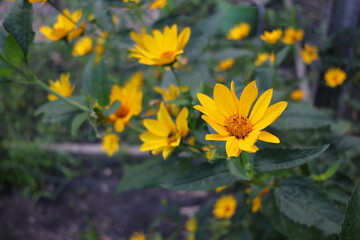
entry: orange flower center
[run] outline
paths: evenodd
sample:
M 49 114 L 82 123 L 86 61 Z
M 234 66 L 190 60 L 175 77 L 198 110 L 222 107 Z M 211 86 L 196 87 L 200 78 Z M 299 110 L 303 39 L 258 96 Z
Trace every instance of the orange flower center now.
M 116 111 L 115 116 L 118 118 L 124 118 L 129 113 L 129 109 L 127 107 L 123 106 L 122 106 Z
M 249 119 L 246 118 L 238 115 L 232 115 L 225 120 L 225 124 L 228 131 L 230 135 L 235 137 L 238 139 L 244 139 L 252 130 L 252 124 Z
M 172 51 L 167 51 L 163 53 L 162 53 L 160 58 L 171 59 L 173 59 L 174 55 L 174 52 Z

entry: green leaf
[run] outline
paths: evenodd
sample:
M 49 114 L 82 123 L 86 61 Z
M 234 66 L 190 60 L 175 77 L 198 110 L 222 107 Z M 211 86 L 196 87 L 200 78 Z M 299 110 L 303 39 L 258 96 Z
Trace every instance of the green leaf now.
M 136 189 L 153 187 L 161 185 L 169 182 L 180 176 L 182 174 L 189 169 L 191 163 L 191 159 L 185 158 L 180 158 L 170 157 L 165 160 L 161 156 L 157 156 L 140 164 L 133 166 L 125 166 L 124 172 L 126 172 L 117 187 L 117 192 L 118 192 L 130 189 Z
M 318 156 L 328 148 L 329 144 L 320 146 L 301 149 L 277 149 L 275 148 L 259 150 L 255 155 L 254 160 L 254 165 L 255 169 L 262 172 L 273 171 L 290 168 L 301 165 L 316 158 Z
M 276 59 L 275 63 L 277 66 L 281 64 L 286 58 L 288 54 L 290 47 L 291 46 L 286 46 L 282 48 L 276 55 Z
M 25 55 L 27 54 L 29 45 L 33 42 L 34 36 L 35 34 L 32 28 L 33 13 L 32 8 L 32 4 L 27 1 L 29 0 L 16 0 L 12 5 L 4 20 L 3 25 L 6 31 L 14 36 L 16 40 L 19 44 L 22 50 Z
M 213 163 L 204 162 L 193 168 L 183 175 L 170 183 L 164 185 L 165 188 L 174 189 L 172 190 L 188 191 L 211 190 L 221 186 L 229 184 L 237 179 L 229 173 L 226 165 L 226 161 L 222 160 L 218 160 L 217 162 Z
M 117 100 L 116 101 L 115 100 L 109 108 L 102 111 L 102 114 L 106 116 L 109 116 L 113 114 L 120 108 L 121 104 L 121 102 Z
M 10 33 L 6 39 L 5 38 L 5 43 L 6 55 L 7 57 L 10 61 L 12 63 L 16 66 L 20 66 L 23 62 L 25 57 L 23 52 L 16 40 L 14 36 L 11 34 Z
M 255 79 L 257 80 L 257 84 L 260 89 L 267 89 L 272 88 L 273 84 L 274 75 L 275 73 L 273 68 L 269 67 L 257 67 L 255 71 Z
M 94 15 L 95 13 L 97 23 L 105 30 L 107 31 L 111 31 L 113 27 L 113 23 L 111 17 L 111 15 L 105 4 L 103 0 L 98 0 L 95 2 L 94 9 Z
M 179 99 L 169 100 L 171 101 L 166 101 L 166 104 L 175 104 L 181 106 L 187 106 L 191 103 L 190 102 L 188 99 L 180 98 Z
M 1 67 L 0 68 L 0 77 L 12 77 L 14 74 L 12 69 L 11 68 Z
M 339 168 L 341 164 L 341 161 L 337 161 L 333 163 L 327 169 L 324 173 L 320 174 L 314 174 L 309 177 L 316 181 L 324 181 L 328 179 L 334 175 L 337 171 Z
M 231 157 L 227 158 L 227 167 L 230 173 L 239 179 L 247 181 L 250 181 L 253 177 L 254 174 L 253 165 L 251 162 L 251 158 L 249 153 L 243 151 L 239 157 Z
M 340 225 L 343 215 L 336 205 L 330 201 L 326 195 L 319 191 L 313 181 L 303 177 L 291 177 L 283 180 L 278 184 L 274 190 L 277 205 L 282 213 L 291 219 L 296 222 L 315 227 L 329 233 L 340 233 Z
M 360 181 L 359 181 L 356 186 L 347 207 L 344 220 L 342 224 L 342 227 L 341 232 L 339 235 L 339 239 L 342 240 L 356 240 L 360 239 Z
M 72 136 L 76 136 L 78 131 L 78 130 L 83 123 L 85 122 L 88 117 L 88 113 L 82 113 L 77 115 L 76 115 L 73 120 L 71 124 L 71 134 Z
M 94 54 L 93 56 L 89 58 L 87 64 L 86 64 L 82 74 L 82 87 L 85 93 L 91 96 L 93 96 L 93 85 L 95 85 L 96 84 L 92 81 L 95 81 L 95 77 L 94 79 L 93 74 L 95 56 Z

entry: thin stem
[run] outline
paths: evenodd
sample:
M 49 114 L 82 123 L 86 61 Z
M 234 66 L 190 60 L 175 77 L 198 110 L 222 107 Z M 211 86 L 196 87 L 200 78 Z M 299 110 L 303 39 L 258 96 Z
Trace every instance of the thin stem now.
M 130 123 L 126 125 L 132 130 L 136 132 L 141 133 L 145 132 L 145 130 L 137 127 L 135 126 Z
M 174 66 L 173 68 L 173 63 L 172 65 L 171 63 L 170 68 L 175 78 L 177 84 L 179 88 L 181 87 L 181 83 L 179 78 L 175 71 Z

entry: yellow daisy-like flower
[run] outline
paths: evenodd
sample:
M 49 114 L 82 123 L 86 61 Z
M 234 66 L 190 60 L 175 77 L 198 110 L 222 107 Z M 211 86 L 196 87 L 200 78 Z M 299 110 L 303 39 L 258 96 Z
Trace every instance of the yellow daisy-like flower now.
M 149 7 L 151 9 L 160 9 L 164 7 L 167 3 L 167 0 L 156 0 L 152 2 Z
M 281 29 L 277 29 L 272 31 L 271 32 L 267 31 L 264 32 L 263 35 L 260 36 L 260 39 L 270 44 L 276 44 L 281 38 L 283 33 Z
M 284 43 L 288 45 L 291 45 L 297 42 L 302 40 L 304 35 L 304 31 L 301 29 L 299 29 L 297 30 L 292 27 L 289 27 L 285 30 L 284 35 L 282 41 Z
M 194 217 L 190 218 L 189 218 L 186 223 L 185 226 L 186 230 L 189 232 L 196 232 L 198 228 L 198 223 L 196 218 Z
M 64 97 L 68 97 L 71 96 L 75 88 L 75 86 L 71 84 L 70 79 L 69 81 L 70 75 L 70 73 L 65 73 L 60 75 L 60 79 L 55 81 L 51 80 L 49 82 L 49 88 Z M 51 101 L 57 100 L 58 98 L 57 96 L 53 94 L 49 94 L 48 96 L 48 100 Z
M 158 93 L 162 95 L 163 102 L 164 101 L 169 101 L 177 99 L 180 95 L 180 91 L 181 91 L 180 87 L 179 87 L 175 85 L 171 84 L 168 89 L 158 87 L 154 87 L 154 90 Z M 173 116 L 177 116 L 180 111 L 180 106 L 179 106 L 176 104 L 167 104 L 166 106 L 169 113 Z
M 221 72 L 224 71 L 231 69 L 235 63 L 235 59 L 234 58 L 231 58 L 227 59 L 220 61 L 216 67 L 215 66 L 215 71 Z
M 256 85 L 256 81 L 251 81 L 244 89 L 239 99 L 235 92 L 235 85 L 233 81 L 231 84 L 231 90 L 221 84 L 216 84 L 214 88 L 213 99 L 201 93 L 197 94 L 199 101 L 202 105 L 197 105 L 193 107 L 203 113 L 202 118 L 219 134 L 207 134 L 204 139 L 208 140 L 221 141 L 226 141 L 226 152 L 228 157 L 237 156 L 243 151 L 251 152 L 255 152 L 259 149 L 254 144 L 259 140 L 274 143 L 278 143 L 281 141 L 274 135 L 262 130 L 274 122 L 286 108 L 287 102 L 279 102 L 269 107 L 272 96 L 273 90 L 270 89 L 263 93 L 255 103 L 258 96 L 258 89 Z
M 254 66 L 259 66 L 261 65 L 268 60 L 269 60 L 271 64 L 274 64 L 275 60 L 275 55 L 272 51 L 272 53 L 268 54 L 270 53 L 258 53 L 254 64 L 256 65 Z
M 64 9 L 62 13 L 57 16 L 57 21 L 53 26 L 52 28 L 48 26 L 44 26 L 40 27 L 39 31 L 49 40 L 52 41 L 57 41 L 66 38 L 69 40 L 71 40 L 79 36 L 84 32 L 85 26 L 85 22 L 84 22 L 79 26 L 77 26 L 77 25 L 79 21 L 82 16 L 82 9 L 75 11 L 72 14 L 68 9 Z
M 346 80 L 347 76 L 347 75 L 344 71 L 339 68 L 329 68 L 325 73 L 324 78 L 327 85 L 328 86 L 333 88 L 337 86 L 342 85 L 345 80 Z
M 148 34 L 144 30 L 140 33 L 131 32 L 131 37 L 136 43 L 130 51 L 129 57 L 138 58 L 140 63 L 148 65 L 165 65 L 173 63 L 178 55 L 183 53 L 186 45 L 189 39 L 191 30 L 187 27 L 181 31 L 181 32 L 178 36 L 178 29 L 176 24 L 170 27 L 166 26 L 164 29 L 163 33 L 158 30 L 153 30 L 152 35 Z
M 227 35 L 226 38 L 230 40 L 241 40 L 245 38 L 245 37 L 249 35 L 251 28 L 251 26 L 247 23 L 239 23 L 239 24 L 230 29 L 230 30 Z
M 140 232 L 136 232 L 134 233 L 130 236 L 129 240 L 146 240 L 146 237 L 144 233 Z
M 303 99 L 305 94 L 302 90 L 298 89 L 293 91 L 292 91 L 290 95 L 290 99 L 294 101 L 299 101 Z
M 93 42 L 92 38 L 88 36 L 83 36 L 85 37 L 80 38 L 75 44 L 72 50 L 72 55 L 76 57 L 81 56 L 83 56 L 90 52 L 92 50 Z
M 318 48 L 316 46 L 306 43 L 304 47 L 300 52 L 302 59 L 305 64 L 310 64 L 314 61 L 318 60 L 319 59 L 318 52 Z
M 153 119 L 145 119 L 143 123 L 145 127 L 148 131 L 140 135 L 140 139 L 144 142 L 140 147 L 140 151 L 147 151 L 151 150 L 153 154 L 157 154 L 161 152 L 164 159 L 167 159 L 174 150 L 180 145 L 182 137 L 185 137 L 189 131 L 187 119 L 188 115 L 188 108 L 183 108 L 180 112 L 176 119 L 175 123 L 171 118 L 164 104 L 161 103 L 159 112 L 157 114 L 157 120 Z
M 119 149 L 119 137 L 117 134 L 113 134 L 107 134 L 103 136 L 102 141 L 101 147 L 104 152 L 110 157 L 114 155 Z
M 213 211 L 213 215 L 218 219 L 227 219 L 232 217 L 235 213 L 235 212 L 237 205 L 237 201 L 233 195 L 226 195 L 221 197 L 215 202 L 215 203 Z
M 110 101 L 109 107 L 117 100 L 121 103 L 121 106 L 117 109 L 115 113 L 109 116 L 109 120 L 114 123 L 114 127 L 116 132 L 121 132 L 125 129 L 125 124 L 129 122 L 132 116 L 135 116 L 141 113 L 142 107 L 142 100 L 143 94 L 141 90 L 141 84 L 138 82 L 140 81 L 138 77 L 133 77 L 123 88 L 117 85 L 113 85 L 111 90 Z

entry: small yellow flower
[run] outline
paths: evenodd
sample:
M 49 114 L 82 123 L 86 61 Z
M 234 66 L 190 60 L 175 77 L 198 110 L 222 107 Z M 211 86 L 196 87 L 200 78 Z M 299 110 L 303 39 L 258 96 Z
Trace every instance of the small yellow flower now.
M 288 27 L 285 31 L 282 41 L 284 43 L 288 45 L 291 45 L 297 42 L 302 40 L 304 35 L 304 31 L 301 29 L 299 29 L 297 30 L 291 27 Z
M 259 66 L 261 65 L 268 60 L 272 64 L 274 64 L 275 60 L 275 55 L 272 51 L 272 53 L 268 54 L 270 53 L 258 53 L 254 64 L 256 65 L 254 66 Z
M 228 185 L 224 185 L 224 186 L 217 187 L 215 190 L 216 193 L 220 193 L 221 192 L 229 187 Z
M 122 1 L 126 3 L 131 2 L 138 3 L 141 1 L 139 0 L 124 0 Z
M 155 0 L 150 4 L 149 8 L 152 9 L 160 9 L 164 7 L 167 3 L 167 0 Z
M 82 9 L 75 11 L 72 14 L 68 9 L 64 9 L 62 13 L 57 16 L 57 22 L 54 24 L 52 28 L 48 26 L 44 26 L 40 27 L 39 31 L 45 36 L 47 40 L 53 41 L 57 41 L 66 38 L 69 40 L 71 40 L 79 36 L 84 32 L 85 26 L 85 22 L 84 22 L 79 26 L 77 26 L 77 25 L 79 21 L 82 16 Z
M 290 95 L 290 99 L 294 101 L 299 101 L 303 99 L 305 94 L 304 93 L 302 90 L 298 89 L 293 91 L 292 91 Z
M 65 73 L 60 75 L 60 79 L 58 80 L 52 81 L 51 79 L 49 82 L 49 88 L 64 97 L 68 97 L 71 96 L 75 88 L 75 86 L 71 84 L 69 79 L 70 77 L 70 73 Z M 58 98 L 57 96 L 53 94 L 49 94 L 48 96 L 48 100 L 51 101 L 57 100 Z
M 187 135 L 189 131 L 187 119 L 188 115 L 188 108 L 183 108 L 180 112 L 176 119 L 175 123 L 171 118 L 164 104 L 161 103 L 159 112 L 157 114 L 157 120 L 153 119 L 145 119 L 143 123 L 145 127 L 148 131 L 140 135 L 140 139 L 144 142 L 140 147 L 140 151 L 147 151 L 151 150 L 153 154 L 157 154 L 161 152 L 164 159 L 167 159 L 174 150 L 180 145 L 181 139 Z
M 276 136 L 268 132 L 262 130 L 274 122 L 281 114 L 285 110 L 287 103 L 283 101 L 269 106 L 273 94 L 273 90 L 269 89 L 261 95 L 257 101 L 258 93 L 258 89 L 256 85 L 256 81 L 251 81 L 244 89 L 239 99 L 236 95 L 234 82 L 231 83 L 231 90 L 219 83 L 214 86 L 213 99 L 199 92 L 197 96 L 201 105 L 194 106 L 195 109 L 203 113 L 202 118 L 219 134 L 207 134 L 205 137 L 206 140 L 220 141 L 226 141 L 226 152 L 228 157 L 237 156 L 243 151 L 251 152 L 255 152 L 259 149 L 254 144 L 259 140 L 274 143 L 279 143 L 280 141 Z
M 227 59 L 220 61 L 216 67 L 215 66 L 215 71 L 221 72 L 224 71 L 231 69 L 235 63 L 235 59 L 234 58 L 231 58 Z
M 268 187 L 264 189 L 252 200 L 252 205 L 251 210 L 253 213 L 258 212 L 262 207 L 262 200 L 261 198 L 270 191 L 270 188 Z
M 245 38 L 245 37 L 249 35 L 251 28 L 251 26 L 247 23 L 239 23 L 239 24 L 230 29 L 229 33 L 227 34 L 226 38 L 230 40 L 241 40 Z
M 277 29 L 270 32 L 269 31 L 265 31 L 263 35 L 260 36 L 260 39 L 270 44 L 275 44 L 279 41 L 282 36 L 283 33 L 281 29 Z
M 129 240 L 146 240 L 146 235 L 145 237 L 144 233 L 140 232 L 135 232 L 130 236 Z
M 180 34 L 178 34 L 178 29 L 176 23 L 170 27 L 166 26 L 162 34 L 159 30 L 153 30 L 152 35 L 148 34 L 144 30 L 140 33 L 131 32 L 131 37 L 136 43 L 130 51 L 129 57 L 138 58 L 140 63 L 148 65 L 165 65 L 173 63 L 178 55 L 183 53 L 190 36 L 190 28 L 188 27 L 182 30 Z
M 101 147 L 104 152 L 110 157 L 114 155 L 119 149 L 119 138 L 117 134 L 105 134 L 102 139 L 102 143 Z
M 344 71 L 339 68 L 329 68 L 325 73 L 324 77 L 325 81 L 328 86 L 333 88 L 337 86 L 342 85 L 345 80 L 346 80 L 347 76 L 347 75 Z
M 319 59 L 318 52 L 318 48 L 316 46 L 306 43 L 305 46 L 300 52 L 302 59 L 305 64 L 310 64 L 314 61 L 318 60 Z
M 218 219 L 224 219 L 231 218 L 235 213 L 237 205 L 237 201 L 234 196 L 230 195 L 226 195 L 221 197 L 215 202 L 215 203 L 213 211 L 213 215 Z
M 83 36 L 85 37 L 80 38 L 75 44 L 72 50 L 72 55 L 76 57 L 81 56 L 83 56 L 90 52 L 92 49 L 93 42 L 92 38 L 88 36 Z
M 196 218 L 194 217 L 190 218 L 189 218 L 186 223 L 185 226 L 185 227 L 188 232 L 192 232 L 192 233 L 197 231 L 198 227 L 198 223 Z
M 180 95 L 180 89 L 178 86 L 171 84 L 168 89 L 165 88 L 155 87 L 154 86 L 154 90 L 158 93 L 162 95 L 162 98 L 165 102 L 177 99 Z M 169 113 L 173 116 L 177 116 L 180 111 L 180 106 L 179 106 L 176 104 L 166 104 L 166 107 Z

